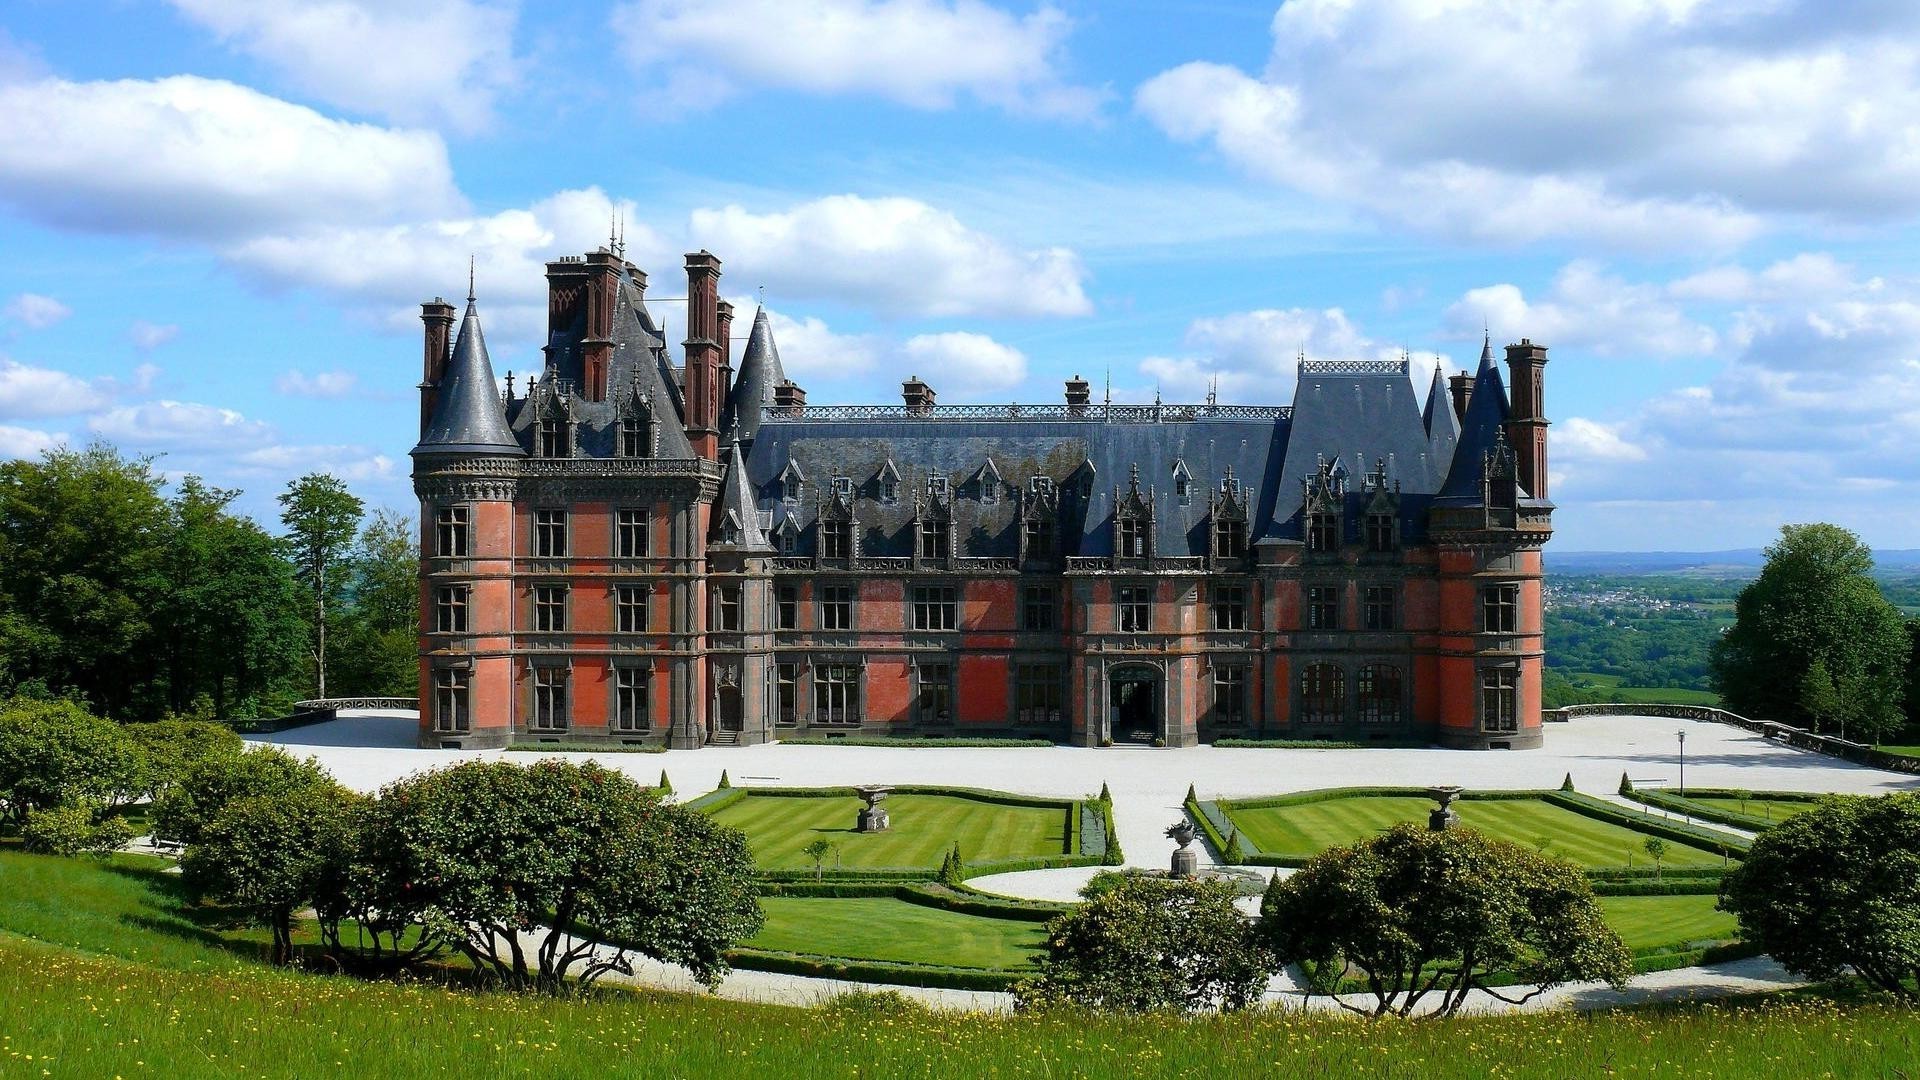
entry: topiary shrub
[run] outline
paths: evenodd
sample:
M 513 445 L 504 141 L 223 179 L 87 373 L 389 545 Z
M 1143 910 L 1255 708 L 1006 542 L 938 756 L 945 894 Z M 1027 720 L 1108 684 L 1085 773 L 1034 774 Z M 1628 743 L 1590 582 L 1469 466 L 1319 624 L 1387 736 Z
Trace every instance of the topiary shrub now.
M 723 769 L 722 774 L 717 785 L 718 789 L 726 789 L 732 787 L 727 771 Z
M 132 839 L 132 830 L 120 818 L 102 818 L 97 805 L 75 801 L 31 812 L 22 831 L 22 847 L 29 852 L 70 857 L 85 854 L 103 858 L 118 850 Z
M 1097 799 L 1101 802 L 1108 803 L 1112 803 L 1112 798 L 1108 784 L 1104 780 Z
M 663 769 L 660 775 L 657 787 L 658 791 L 664 795 L 673 794 L 673 789 L 669 778 L 665 769 Z
M 1575 787 L 1569 771 L 1563 780 L 1560 790 L 1568 792 L 1575 791 Z
M 1618 793 L 1623 796 L 1629 795 L 1635 790 L 1627 773 L 1623 771 L 1618 790 Z

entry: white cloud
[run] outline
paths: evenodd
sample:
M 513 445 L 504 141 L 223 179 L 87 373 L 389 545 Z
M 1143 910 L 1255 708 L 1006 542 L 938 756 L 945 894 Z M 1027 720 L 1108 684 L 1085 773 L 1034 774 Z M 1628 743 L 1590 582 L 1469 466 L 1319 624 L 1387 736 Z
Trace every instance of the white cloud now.
M 1476 337 L 1488 326 L 1497 334 L 1515 338 L 1523 335 L 1553 346 L 1585 347 L 1600 355 L 1643 353 L 1664 356 L 1710 355 L 1718 346 L 1718 336 L 1712 328 L 1692 320 L 1669 297 L 1670 290 L 1658 285 L 1628 282 L 1585 260 L 1567 264 L 1557 275 L 1544 297 L 1529 302 L 1519 286 L 1506 283 L 1472 289 L 1446 310 L 1444 317 L 1451 333 L 1459 337 Z
M 638 71 L 663 77 L 674 99 L 684 104 L 711 104 L 743 86 L 766 86 L 818 94 L 870 94 L 918 109 L 948 109 L 962 96 L 1020 113 L 1081 116 L 1095 112 L 1102 94 L 1068 84 L 1059 71 L 1060 54 L 1072 22 L 1057 8 L 1045 4 L 1023 16 L 974 0 L 641 0 L 617 9 L 612 24 L 627 59 Z
M 176 9 L 235 48 L 284 73 L 297 88 L 335 106 L 405 124 L 445 125 L 465 133 L 487 127 L 496 97 L 516 82 L 513 34 L 517 4 L 437 0 L 169 0 Z
M 0 311 L 0 315 L 17 321 L 33 329 L 43 329 L 53 326 L 72 314 L 71 308 L 52 297 L 31 293 L 21 293 L 12 298 Z
M 95 434 L 137 450 L 153 449 L 164 450 L 234 450 L 257 447 L 270 441 L 273 429 L 263 422 L 250 420 L 235 410 L 196 403 L 161 399 L 116 407 L 89 419 L 87 428 Z
M 311 375 L 298 371 L 290 370 L 281 374 L 275 381 L 275 390 L 280 394 L 297 397 L 323 399 L 338 399 L 350 396 L 357 386 L 358 376 L 352 373 L 338 370 L 322 372 Z
M 1555 426 L 1553 433 L 1554 449 L 1562 452 L 1572 461 L 1634 462 L 1647 460 L 1646 448 L 1623 438 L 1617 426 L 1578 417 L 1572 417 Z
M 827 381 L 859 377 L 870 373 L 879 363 L 885 342 L 878 335 L 837 333 L 817 316 L 792 317 L 769 307 L 768 312 L 774 339 L 787 377 L 805 387 L 810 379 Z M 739 357 L 750 323 L 736 320 L 735 355 Z M 753 308 L 748 303 L 736 300 L 736 310 L 743 318 L 750 318 Z
M 436 134 L 343 122 L 231 83 L 187 75 L 151 81 L 73 82 L 54 79 L 0 86 L 0 199 L 34 220 L 65 227 L 213 239 L 248 235 L 263 228 L 345 222 L 358 223 L 454 212 L 461 206 L 444 145 Z
M 5 425 L 0 425 L 0 459 L 30 458 L 67 441 L 67 437 L 63 434 Z
M 836 195 L 804 203 L 784 212 L 756 214 L 736 205 L 693 211 L 691 222 L 692 241 L 722 254 L 736 280 L 765 285 L 783 297 L 828 298 L 889 314 L 999 317 L 1081 315 L 1093 310 L 1082 286 L 1087 273 L 1076 254 L 1064 248 L 1017 250 L 994 237 L 969 228 L 952 215 L 914 199 Z
M 1183 141 L 1206 141 L 1237 166 L 1282 184 L 1442 234 L 1509 242 L 1568 235 L 1628 247 L 1697 249 L 1732 244 L 1754 234 L 1769 216 L 1878 221 L 1911 217 L 1920 202 L 1920 8 L 1888 3 L 1845 11 L 1815 0 L 1782 0 L 1759 6 L 1721 1 L 1632 0 L 1626 3 L 1391 0 L 1294 0 L 1273 16 L 1273 51 L 1261 75 L 1201 62 L 1174 68 L 1142 85 L 1135 102 L 1166 134 Z
M 1260 310 L 1194 319 L 1184 335 L 1182 356 L 1152 356 L 1140 362 L 1139 371 L 1167 401 L 1199 401 L 1215 388 L 1223 401 L 1256 404 L 1285 403 L 1293 399 L 1297 358 L 1321 360 L 1398 359 L 1399 347 L 1374 340 L 1362 332 L 1341 308 Z M 1121 397 L 1139 400 L 1147 395 L 1139 388 L 1129 388 Z
M 0 418 L 15 418 L 69 415 L 97 409 L 109 400 L 101 381 L 91 382 L 61 371 L 24 365 L 10 360 L 0 360 Z
M 1006 389 L 1018 385 L 1026 378 L 1027 360 L 1020 351 L 984 335 L 968 332 L 947 332 L 918 335 L 907 340 L 901 350 L 905 365 L 913 373 L 919 373 L 950 401 L 978 399 L 987 392 Z
M 149 352 L 174 340 L 178 335 L 180 329 L 177 324 L 159 324 L 137 319 L 130 327 L 128 337 L 140 352 Z

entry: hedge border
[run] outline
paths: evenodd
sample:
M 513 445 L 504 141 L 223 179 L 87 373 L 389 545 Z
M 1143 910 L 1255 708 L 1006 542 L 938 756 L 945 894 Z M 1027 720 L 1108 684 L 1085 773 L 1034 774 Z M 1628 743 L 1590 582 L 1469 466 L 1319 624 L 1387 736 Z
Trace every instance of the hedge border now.
M 960 890 L 927 882 L 839 882 L 824 880 L 818 882 L 760 882 L 757 891 L 764 896 L 825 899 L 868 898 L 889 898 L 913 904 L 976 917 L 1024 922 L 1045 922 L 1071 909 L 1072 905 L 994 896 L 977 890 Z
M 1329 739 L 1270 739 L 1248 738 L 1220 738 L 1213 741 L 1212 746 L 1225 749 L 1298 749 L 1321 750 L 1350 749 L 1421 749 L 1434 747 L 1434 743 L 1424 740 L 1391 739 L 1365 742 Z
M 1691 798 L 1666 791 L 1629 789 L 1624 796 L 1643 804 L 1750 831 L 1759 832 L 1778 824 L 1785 819 L 1770 819 L 1696 802 Z M 1801 792 L 1765 792 L 1756 790 L 1748 793 L 1755 799 L 1814 803 L 1827 795 Z M 1726 798 L 1737 798 L 1732 789 L 1695 789 L 1697 794 Z

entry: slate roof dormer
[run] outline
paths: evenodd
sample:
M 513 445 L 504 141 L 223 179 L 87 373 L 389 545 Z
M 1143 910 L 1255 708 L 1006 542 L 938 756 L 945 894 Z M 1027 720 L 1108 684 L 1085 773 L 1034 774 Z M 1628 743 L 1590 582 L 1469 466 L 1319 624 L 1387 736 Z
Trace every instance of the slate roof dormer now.
M 433 414 L 412 454 L 488 454 L 524 457 L 524 451 L 507 424 L 504 407 L 492 372 L 474 297 L 470 295 L 453 352 L 440 381 L 438 399 Z
M 1494 359 L 1489 339 L 1485 343 L 1450 468 L 1438 497 L 1443 501 L 1475 504 L 1481 500 L 1481 486 L 1488 454 L 1504 444 L 1504 427 L 1508 418 L 1509 406 L 1503 380 Z
M 729 544 L 738 551 L 763 551 L 772 550 L 762 526 L 762 517 L 751 489 L 739 443 L 730 444 L 726 472 L 722 480 L 720 496 L 715 508 L 713 535 L 716 543 Z
M 1433 378 L 1423 411 L 1423 422 L 1427 432 L 1434 462 L 1447 463 L 1451 461 L 1459 439 L 1460 425 L 1451 405 L 1450 394 L 1443 366 L 1437 361 Z
M 757 434 L 765 409 L 774 404 L 774 389 L 786 380 L 767 312 L 763 307 L 756 311 L 749 338 L 732 387 L 728 391 L 721 420 L 722 434 L 750 445 Z

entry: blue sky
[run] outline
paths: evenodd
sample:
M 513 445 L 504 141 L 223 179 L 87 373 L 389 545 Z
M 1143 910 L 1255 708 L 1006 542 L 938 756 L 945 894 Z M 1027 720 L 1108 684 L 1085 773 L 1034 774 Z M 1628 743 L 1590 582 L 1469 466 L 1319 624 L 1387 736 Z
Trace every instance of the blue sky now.
M 537 368 L 545 260 L 601 244 L 616 213 L 657 297 L 683 296 L 680 253 L 706 246 L 724 261 L 723 293 L 748 308 L 764 294 L 789 371 L 815 402 L 895 401 L 904 375 L 921 374 L 949 401 L 1056 400 L 1068 375 L 1111 381 L 1116 399 L 1198 400 L 1215 379 L 1225 400 L 1285 403 L 1296 357 L 1414 356 L 1421 389 L 1436 355 L 1454 369 L 1476 357 L 1481 333 L 1546 342 L 1559 548 L 1697 549 L 1762 545 L 1783 521 L 1836 520 L 1883 547 L 1919 547 L 1920 327 L 1920 13 L 1909 5 L 1699 0 L 1294 0 L 1286 5 L 976 0 L 639 0 L 608 5 L 464 0 L 8 0 L 0 17 L 0 455 L 99 438 L 248 493 L 242 506 L 266 518 L 287 479 L 314 468 L 336 471 L 373 504 L 411 509 L 406 456 L 417 424 L 418 301 L 461 294 L 471 254 L 496 368 Z

